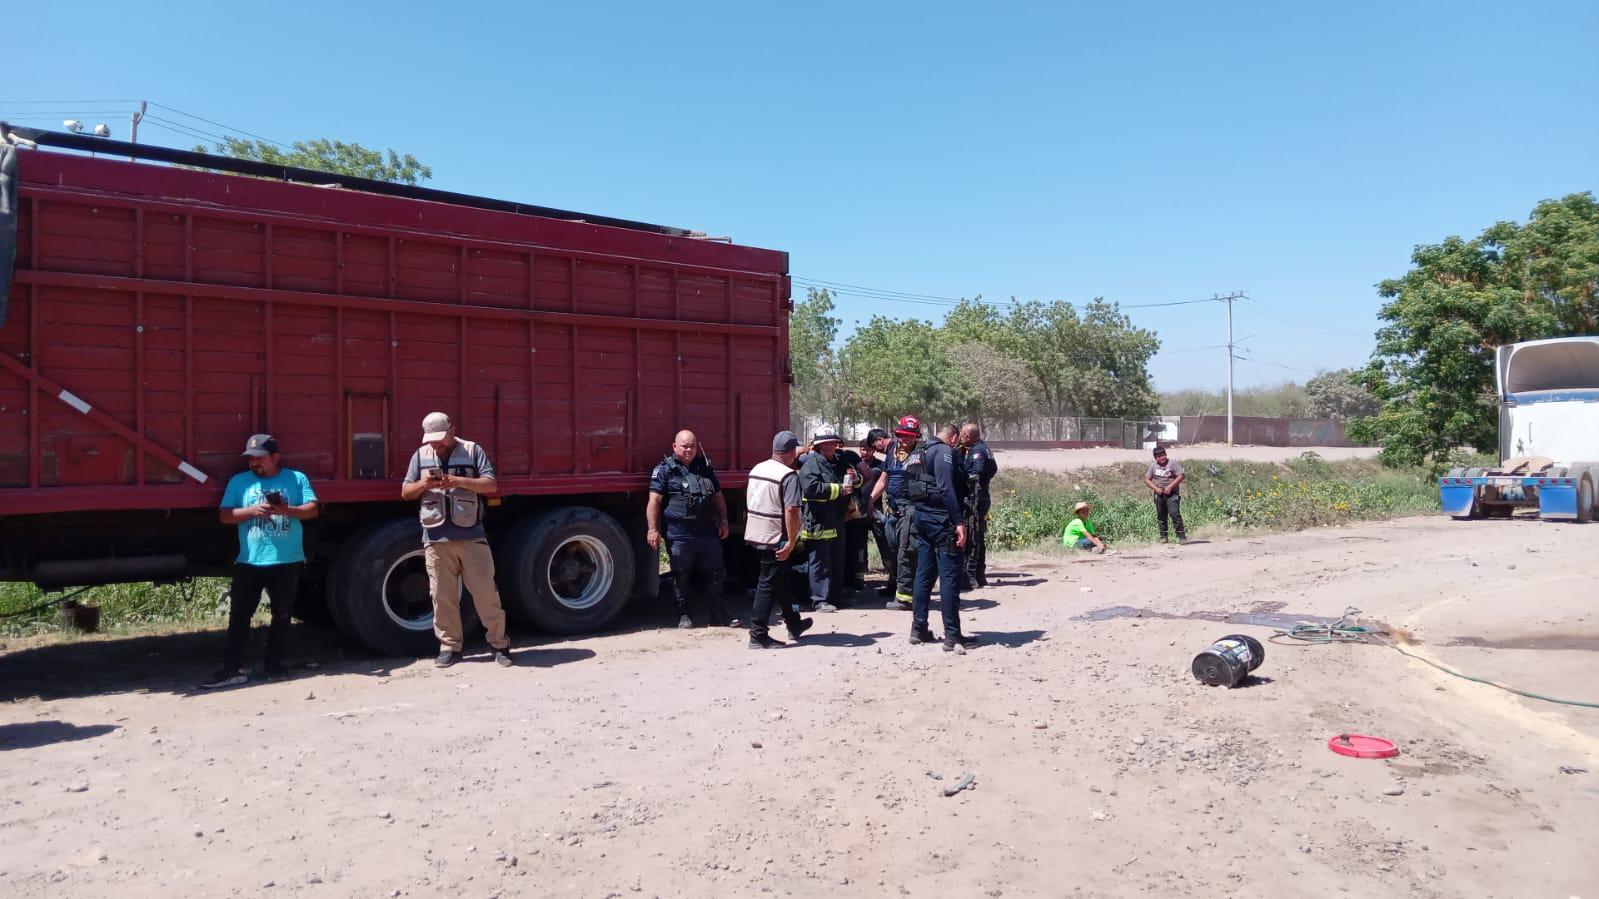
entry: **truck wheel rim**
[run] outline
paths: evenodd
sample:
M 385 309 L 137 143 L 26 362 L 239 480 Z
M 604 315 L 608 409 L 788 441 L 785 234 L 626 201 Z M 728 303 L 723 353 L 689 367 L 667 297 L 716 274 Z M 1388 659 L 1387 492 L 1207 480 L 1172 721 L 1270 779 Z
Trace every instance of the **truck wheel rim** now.
M 382 583 L 382 598 L 384 613 L 397 625 L 409 631 L 431 631 L 433 627 L 433 612 L 423 550 L 418 549 L 400 556 L 387 570 Z
M 587 609 L 599 604 L 610 591 L 614 578 L 614 560 L 611 551 L 601 540 L 590 536 L 580 535 L 565 539 L 552 553 L 547 568 L 547 581 L 554 597 L 564 607 L 575 610 Z

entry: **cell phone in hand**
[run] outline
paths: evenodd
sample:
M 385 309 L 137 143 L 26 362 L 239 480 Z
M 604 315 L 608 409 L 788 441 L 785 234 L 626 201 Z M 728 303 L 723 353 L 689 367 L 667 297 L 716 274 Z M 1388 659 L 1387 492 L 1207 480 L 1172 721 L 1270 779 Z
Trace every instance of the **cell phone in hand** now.
M 438 467 L 430 467 L 425 470 L 425 479 L 432 481 L 442 479 L 443 475 L 442 469 Z
M 264 493 L 264 498 L 266 502 L 272 505 L 282 505 L 286 504 L 286 497 L 281 491 L 275 490 L 271 490 Z

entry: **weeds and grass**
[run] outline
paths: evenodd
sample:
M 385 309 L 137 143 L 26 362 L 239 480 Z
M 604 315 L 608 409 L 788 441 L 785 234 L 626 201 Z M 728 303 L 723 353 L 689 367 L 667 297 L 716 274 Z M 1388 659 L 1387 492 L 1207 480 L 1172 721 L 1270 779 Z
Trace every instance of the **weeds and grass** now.
M 1197 533 L 1285 531 L 1434 511 L 1439 508 L 1436 482 L 1426 470 L 1387 470 L 1374 460 L 1327 461 L 1311 451 L 1285 464 L 1227 462 L 1180 459 L 1188 476 L 1182 488 L 1182 513 L 1191 536 Z M 1125 463 L 1061 474 L 1027 470 L 1002 471 L 993 485 L 995 500 L 991 514 L 988 538 L 990 549 L 1016 549 L 1057 542 L 1076 502 L 1086 500 L 1093 505 L 1092 519 L 1098 533 L 1112 543 L 1157 540 L 1158 527 L 1150 492 L 1143 483 L 1144 463 Z
M 149 583 L 121 584 L 91 588 L 73 597 L 81 604 L 99 606 L 101 615 L 101 631 L 113 633 L 143 629 L 156 625 L 220 625 L 226 623 L 227 607 L 222 598 L 228 587 L 227 579 L 201 578 L 186 584 L 157 585 Z M 58 631 L 56 602 L 67 593 L 45 594 L 32 584 L 0 583 L 0 636 L 19 637 Z

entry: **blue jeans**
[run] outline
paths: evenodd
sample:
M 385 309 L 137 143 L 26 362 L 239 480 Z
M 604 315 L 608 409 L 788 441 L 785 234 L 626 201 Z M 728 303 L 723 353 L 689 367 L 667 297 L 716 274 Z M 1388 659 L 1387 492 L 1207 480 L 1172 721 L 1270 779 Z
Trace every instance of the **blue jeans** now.
M 912 607 L 913 628 L 918 630 L 927 626 L 932 588 L 935 577 L 939 580 L 941 609 L 945 640 L 953 639 L 961 634 L 959 615 L 959 585 L 963 556 L 956 546 L 957 536 L 954 523 L 947 520 L 930 520 L 918 515 L 913 525 L 916 541 L 916 568 Z
M 810 581 L 810 601 L 812 610 L 824 602 L 837 604 L 843 583 L 845 560 L 845 539 L 841 536 L 836 538 L 806 541 L 808 556 L 806 565 Z

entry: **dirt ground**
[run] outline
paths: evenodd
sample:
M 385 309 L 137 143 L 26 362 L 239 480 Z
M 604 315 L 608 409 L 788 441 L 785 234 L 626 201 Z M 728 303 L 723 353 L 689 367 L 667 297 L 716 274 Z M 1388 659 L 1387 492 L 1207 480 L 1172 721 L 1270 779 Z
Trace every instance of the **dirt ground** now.
M 1049 450 L 995 450 L 996 459 L 1005 467 L 1037 469 L 1047 471 L 1070 471 L 1082 468 L 1132 461 L 1145 463 L 1150 457 L 1149 450 L 1096 447 L 1092 448 Z M 1223 444 L 1198 444 L 1175 447 L 1171 450 L 1171 458 L 1179 462 L 1191 459 L 1224 460 L 1251 462 L 1281 462 L 1299 458 L 1304 452 L 1313 451 L 1329 461 L 1375 457 L 1379 449 L 1362 447 L 1301 447 L 1227 446 Z
M 1048 555 L 1000 559 L 996 586 L 968 597 L 963 621 L 985 644 L 962 656 L 907 644 L 908 616 L 867 604 L 820 618 L 814 637 L 775 652 L 749 652 L 742 631 L 657 629 L 670 615 L 644 611 L 633 630 L 556 643 L 522 635 L 518 669 L 499 669 L 481 655 L 445 672 L 423 662 L 348 659 L 315 627 L 296 633 L 300 657 L 321 661 L 292 680 L 202 695 L 189 687 L 214 666 L 219 633 L 10 648 L 0 658 L 0 893 L 9 896 L 582 897 L 1251 895 L 1256 896 L 1589 897 L 1599 896 L 1599 710 L 1543 703 L 1452 677 L 1382 645 L 1269 646 L 1256 678 L 1236 690 L 1199 686 L 1187 671 L 1192 656 L 1224 633 L 1272 634 L 1262 622 L 1341 614 L 1349 605 L 1411 637 L 1414 651 L 1462 670 L 1564 698 L 1599 701 L 1599 619 L 1591 573 L 1599 527 L 1518 521 L 1457 522 L 1422 517 L 1374 525 L 1127 551 L 1107 558 Z M 1356 760 L 1329 753 L 1327 739 L 1345 731 L 1388 736 L 1403 749 L 1394 760 Z M 969 772 L 975 787 L 950 797 L 943 792 Z

